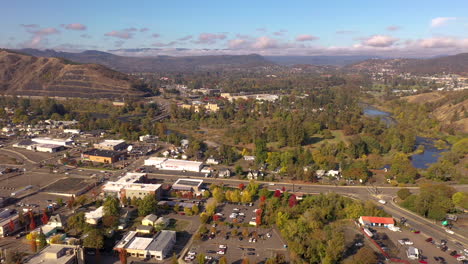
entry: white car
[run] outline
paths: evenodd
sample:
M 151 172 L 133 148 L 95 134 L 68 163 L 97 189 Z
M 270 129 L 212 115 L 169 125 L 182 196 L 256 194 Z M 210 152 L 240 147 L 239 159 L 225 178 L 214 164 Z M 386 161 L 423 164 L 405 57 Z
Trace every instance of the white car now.
M 454 234 L 454 231 L 453 231 L 449 229 L 445 229 L 446 232 L 450 234 Z
M 235 213 L 232 214 L 228 217 L 232 219 L 234 218 L 237 218 L 237 214 Z
M 415 243 L 411 242 L 413 241 L 407 240 L 403 243 L 406 245 L 412 245 Z
M 241 212 L 242 213 L 237 214 L 240 216 L 245 216 L 245 214 Z
M 270 186 L 274 186 L 276 184 L 272 183 L 269 183 Z
M 268 233 L 265 235 L 269 238 L 271 238 L 272 235 L 269 233 Z
M 403 240 L 398 240 L 398 243 L 402 245 L 406 244 L 405 243 L 405 241 Z
M 216 254 L 223 255 L 225 254 L 225 250 L 220 250 L 216 252 L 218 253 Z
M 384 205 L 387 203 L 386 201 L 381 199 L 382 200 L 377 201 L 380 203 Z
M 218 248 L 223 249 L 227 249 L 227 245 L 224 245 L 222 244 L 218 246 L 220 247 Z

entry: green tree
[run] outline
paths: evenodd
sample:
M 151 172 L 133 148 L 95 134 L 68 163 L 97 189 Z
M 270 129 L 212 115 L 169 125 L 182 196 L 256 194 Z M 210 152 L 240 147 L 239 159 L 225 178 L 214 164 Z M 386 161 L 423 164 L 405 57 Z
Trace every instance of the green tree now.
M 156 211 L 157 201 L 154 195 L 146 195 L 142 200 L 138 207 L 138 212 L 139 216 L 145 216 L 155 212 Z
M 104 214 L 106 216 L 119 216 L 119 214 L 120 208 L 118 199 L 114 197 L 110 196 L 107 196 L 103 204 Z
M 198 263 L 199 264 L 205 264 L 206 261 L 205 256 L 203 253 L 199 253 L 196 258 Z
M 40 250 L 45 247 L 47 246 L 47 242 L 46 237 L 41 228 L 40 231 L 37 237 L 39 249 Z
M 196 204 L 192 206 L 192 209 L 191 209 L 194 215 L 198 215 L 199 211 L 199 208 Z
M 455 192 L 457 193 L 453 194 L 452 199 L 454 205 L 461 207 L 465 209 L 468 209 L 468 193 L 464 192 Z
M 218 203 L 220 203 L 224 201 L 225 199 L 225 194 L 223 190 L 219 187 L 218 187 L 213 190 L 213 196 Z
M 404 200 L 411 195 L 411 193 L 408 188 L 403 188 L 397 191 L 397 196 L 402 200 Z
M 103 248 L 104 244 L 104 238 L 98 229 L 93 228 L 87 232 L 85 237 L 83 241 L 83 246 L 87 248 L 91 248 L 95 249 L 97 255 L 98 253 L 99 255 L 99 249 Z

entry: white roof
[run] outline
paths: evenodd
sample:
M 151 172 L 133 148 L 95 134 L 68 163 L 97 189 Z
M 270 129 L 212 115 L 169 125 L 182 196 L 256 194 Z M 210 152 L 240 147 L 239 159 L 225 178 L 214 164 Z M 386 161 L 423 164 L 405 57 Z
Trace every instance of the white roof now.
M 108 192 L 118 192 L 122 190 L 122 189 L 131 190 L 145 190 L 149 191 L 153 190 L 154 191 L 158 190 L 161 186 L 160 184 L 148 184 L 134 183 L 137 181 L 142 177 L 146 176 L 146 173 L 127 173 L 127 174 L 115 182 L 109 181 L 103 185 L 103 191 Z
M 183 160 L 173 159 L 167 159 L 163 164 L 164 167 L 183 167 L 194 166 L 199 167 L 203 164 L 202 162 L 194 161 Z
M 125 143 L 125 140 L 104 140 L 104 141 L 98 144 L 98 145 L 105 146 L 116 146 L 120 144 Z
M 152 238 L 140 237 L 135 237 L 131 243 L 126 246 L 126 248 L 131 249 L 141 250 L 145 250 L 151 243 L 153 240 Z
M 102 217 L 104 213 L 104 207 L 102 206 L 93 211 L 87 212 L 85 214 L 85 218 L 88 219 L 98 219 L 102 218 Z
M 146 173 L 125 173 L 127 174 L 116 181 L 114 182 L 119 183 L 133 183 L 137 181 L 141 178 L 147 175 Z

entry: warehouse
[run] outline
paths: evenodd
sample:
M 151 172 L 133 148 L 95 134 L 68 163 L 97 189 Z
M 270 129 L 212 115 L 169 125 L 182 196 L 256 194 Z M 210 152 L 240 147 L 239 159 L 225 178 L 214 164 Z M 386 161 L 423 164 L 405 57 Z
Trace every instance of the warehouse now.
M 40 144 L 36 146 L 35 150 L 40 152 L 44 152 L 53 153 L 60 151 L 64 149 L 64 146 L 60 145 L 50 144 Z
M 117 151 L 125 149 L 127 146 L 126 142 L 123 140 L 104 140 L 104 141 L 100 143 L 94 144 L 94 148 L 98 149 L 103 150 Z
M 142 259 L 149 258 L 154 258 L 158 260 L 161 260 L 169 256 L 172 249 L 176 241 L 176 231 L 162 230 L 157 235 L 152 238 L 142 237 L 138 237 L 136 231 L 131 231 L 124 236 L 122 240 L 118 242 L 114 249 L 114 250 L 118 251 L 125 250 L 128 256 L 137 257 Z
M 125 153 L 108 150 L 93 149 L 82 153 L 82 159 L 94 162 L 104 163 L 108 164 L 116 162 L 116 161 L 125 159 Z
M 185 191 L 200 192 L 201 190 L 201 185 L 203 184 L 203 180 L 191 179 L 179 179 L 172 185 L 172 189 L 176 191 Z
M 69 146 L 73 145 L 74 141 L 71 139 L 55 139 L 44 137 L 43 138 L 39 137 L 40 138 L 32 138 L 31 140 L 34 142 L 38 144 L 48 144 L 64 146 Z
M 159 169 L 163 170 L 184 171 L 196 172 L 200 172 L 201 169 L 203 165 L 204 164 L 202 162 L 173 159 L 162 158 L 156 157 L 152 157 L 146 160 L 145 161 L 145 165 L 148 166 L 154 166 Z

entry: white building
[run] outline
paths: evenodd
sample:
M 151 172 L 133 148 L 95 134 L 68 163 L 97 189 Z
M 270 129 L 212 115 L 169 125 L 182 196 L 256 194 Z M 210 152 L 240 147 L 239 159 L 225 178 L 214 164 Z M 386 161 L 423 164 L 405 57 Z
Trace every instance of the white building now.
M 97 225 L 102 218 L 104 213 L 104 207 L 102 206 L 96 209 L 96 210 L 85 213 L 85 219 L 86 223 L 93 225 Z
M 151 238 L 145 237 L 139 237 L 135 231 L 131 231 L 124 236 L 122 240 L 118 242 L 114 249 L 115 251 L 125 250 L 129 256 L 141 258 L 143 259 L 148 258 L 153 258 L 158 260 L 162 260 L 168 256 L 169 256 L 176 241 L 176 231 L 162 230 L 155 236 Z
M 116 151 L 121 150 L 127 147 L 125 140 L 104 140 L 103 142 L 94 144 L 94 148 L 104 150 L 109 150 Z
M 179 179 L 172 185 L 172 189 L 176 191 L 187 191 L 200 192 L 201 190 L 201 185 L 203 184 L 203 180 L 193 179 L 189 179 L 181 178 L 183 179 Z
M 84 263 L 84 257 L 82 248 L 80 246 L 70 245 L 55 244 L 51 244 L 43 249 L 39 252 L 28 259 L 25 263 L 32 264 L 80 264 Z
M 32 138 L 31 140 L 34 142 L 38 144 L 47 144 L 64 146 L 68 146 L 73 145 L 74 141 L 71 139 L 54 139 L 46 137 L 39 137 L 37 138 Z
M 81 132 L 81 130 L 77 129 L 64 129 L 63 131 L 64 133 L 75 134 L 80 134 Z
M 154 166 L 159 169 L 164 170 L 184 171 L 199 172 L 201 171 L 203 164 L 202 162 L 173 159 L 164 158 L 156 157 L 152 157 L 148 159 L 143 163 L 147 166 Z
M 109 181 L 105 183 L 102 189 L 105 195 L 110 195 L 119 198 L 125 197 L 130 198 L 143 198 L 147 195 L 154 195 L 159 199 L 160 193 L 161 184 L 153 184 L 137 183 L 146 178 L 146 173 L 127 173 L 126 175 L 116 181 Z
M 54 153 L 63 150 L 64 147 L 62 145 L 48 144 L 38 144 L 40 145 L 36 145 L 35 150 L 41 152 Z

